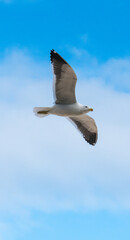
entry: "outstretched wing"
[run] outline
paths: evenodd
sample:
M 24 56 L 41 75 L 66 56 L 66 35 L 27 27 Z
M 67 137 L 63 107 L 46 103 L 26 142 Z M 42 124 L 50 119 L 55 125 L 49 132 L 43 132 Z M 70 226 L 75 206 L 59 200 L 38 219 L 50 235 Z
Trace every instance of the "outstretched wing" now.
M 87 115 L 84 114 L 79 116 L 69 117 L 69 118 L 74 124 L 82 134 L 85 139 L 89 144 L 94 145 L 96 144 L 98 135 L 97 127 L 95 122 L 94 119 Z
M 71 67 L 56 51 L 52 50 L 51 50 L 50 54 L 51 62 L 52 63 L 54 76 L 53 89 L 55 101 L 56 104 L 71 104 L 76 102 L 75 91 L 75 87 L 77 79 L 76 75 L 72 68 Z

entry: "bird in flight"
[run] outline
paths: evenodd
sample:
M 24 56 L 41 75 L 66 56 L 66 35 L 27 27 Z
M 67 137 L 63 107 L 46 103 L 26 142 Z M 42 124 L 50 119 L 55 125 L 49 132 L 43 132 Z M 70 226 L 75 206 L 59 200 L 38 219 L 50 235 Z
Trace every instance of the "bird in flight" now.
M 76 83 L 77 81 L 77 77 L 74 71 L 70 65 L 54 50 L 51 50 L 50 55 L 51 62 L 53 69 L 53 73 L 54 77 L 53 82 L 53 91 L 54 95 L 55 103 L 52 107 L 36 107 L 34 108 L 34 112 L 38 117 L 42 117 L 46 116 L 50 114 L 66 117 L 75 125 L 82 134 L 84 138 L 89 144 L 94 145 L 96 144 L 97 140 L 97 127 L 95 123 L 94 119 L 87 115 L 85 114 L 89 112 L 89 111 L 93 111 L 93 109 L 88 107 L 89 106 L 84 106 L 80 104 L 76 101 L 75 90 Z

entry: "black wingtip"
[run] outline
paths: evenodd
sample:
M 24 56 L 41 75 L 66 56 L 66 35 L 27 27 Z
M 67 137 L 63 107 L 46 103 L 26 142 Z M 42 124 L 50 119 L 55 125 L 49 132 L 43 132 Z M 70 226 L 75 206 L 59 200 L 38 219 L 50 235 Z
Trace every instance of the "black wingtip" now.
M 55 50 L 53 48 L 50 52 L 50 59 L 52 64 L 54 58 L 56 58 L 56 54 L 57 54 Z
M 68 63 L 56 52 L 53 48 L 50 52 L 50 57 L 51 63 L 52 63 L 54 59 L 63 63 L 63 61 L 66 65 Z
M 53 48 L 50 52 L 52 55 L 52 53 L 56 53 L 56 52 Z
M 88 140 L 84 135 L 84 139 L 91 145 L 94 146 L 96 144 L 97 140 L 97 135 L 98 134 L 94 133 L 91 135 L 90 136 Z

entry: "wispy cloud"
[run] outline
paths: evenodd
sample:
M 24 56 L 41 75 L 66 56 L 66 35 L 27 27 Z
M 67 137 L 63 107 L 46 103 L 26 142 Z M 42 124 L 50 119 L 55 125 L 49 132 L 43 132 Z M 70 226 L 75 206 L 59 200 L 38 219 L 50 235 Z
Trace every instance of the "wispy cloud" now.
M 75 47 L 67 46 L 66 48 L 68 52 L 69 52 L 75 56 L 75 58 L 74 62 L 77 66 L 76 68 L 77 72 L 82 79 L 85 78 L 86 80 L 86 78 L 91 80 L 96 78 L 96 81 L 101 81 L 108 85 L 109 86 L 115 88 L 115 90 L 130 92 L 130 59 L 129 57 L 121 59 L 122 58 L 112 58 L 103 63 L 99 63 L 98 59 L 93 56 L 92 56 L 84 49 Z
M 2 2 L 8 4 L 14 1 L 12 0 L 0 0 L 0 2 Z
M 1 111 L 0 128 L 0 143 L 1 147 L 0 152 L 1 165 L 0 172 L 0 206 L 1 210 L 5 209 L 13 213 L 18 212 L 25 207 L 29 209 L 39 209 L 45 211 L 65 210 L 94 209 L 130 209 L 130 190 L 129 192 L 130 178 L 129 172 L 130 166 L 130 157 L 129 142 L 130 128 L 129 124 L 130 120 L 130 115 L 127 108 L 130 104 L 130 94 L 113 89 L 113 77 L 115 73 L 121 76 L 129 75 L 128 60 L 110 60 L 109 62 L 99 65 L 99 71 L 94 72 L 90 65 L 87 71 L 94 76 L 88 76 L 84 71 L 84 76 L 77 84 L 77 98 L 81 103 L 91 105 L 94 109 L 94 113 L 90 115 L 95 118 L 99 129 L 99 139 L 97 144 L 94 148 L 88 145 L 73 126 L 66 119 L 52 116 L 42 119 L 36 118 L 33 114 L 32 110 L 34 106 L 42 106 L 51 105 L 53 100 L 52 95 L 51 67 L 47 62 L 37 62 L 27 54 L 20 51 L 16 50 L 6 55 L 5 59 L 1 60 L 0 67 L 0 94 L 1 98 L 0 107 Z M 105 76 L 107 76 L 105 69 L 109 68 L 114 72 L 108 75 L 112 84 L 107 85 Z M 122 63 L 124 67 L 115 68 L 115 61 Z M 83 76 L 84 69 L 78 69 L 79 76 Z M 101 79 L 97 74 L 102 75 Z
M 82 36 L 81 34 L 80 40 L 81 38 L 82 42 L 86 44 L 88 40 L 88 35 L 87 34 L 83 34 Z
M 37 1 L 41 1 L 39 0 L 21 0 L 23 1 L 19 0 L 0 0 L 0 2 L 7 4 L 16 3 L 36 3 Z

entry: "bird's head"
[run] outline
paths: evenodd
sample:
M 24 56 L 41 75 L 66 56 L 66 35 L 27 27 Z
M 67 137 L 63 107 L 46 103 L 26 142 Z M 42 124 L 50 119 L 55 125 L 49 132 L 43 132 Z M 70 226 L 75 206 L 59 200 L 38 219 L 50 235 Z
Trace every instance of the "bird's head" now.
M 93 108 L 89 108 L 88 106 L 84 106 L 84 113 L 88 113 L 89 111 L 93 111 Z

